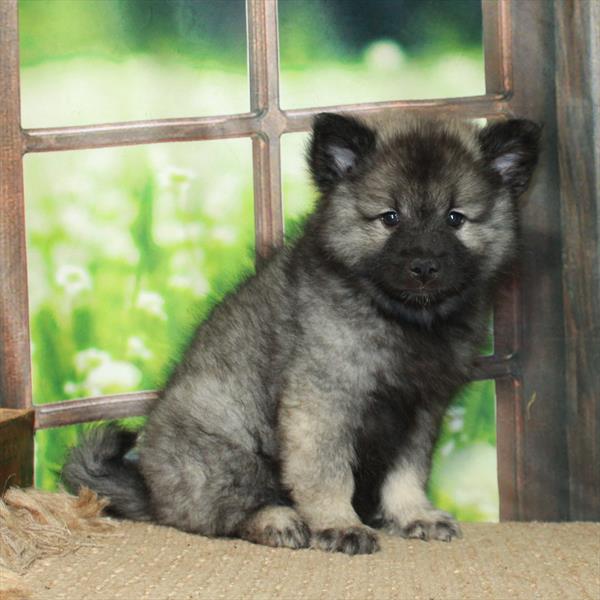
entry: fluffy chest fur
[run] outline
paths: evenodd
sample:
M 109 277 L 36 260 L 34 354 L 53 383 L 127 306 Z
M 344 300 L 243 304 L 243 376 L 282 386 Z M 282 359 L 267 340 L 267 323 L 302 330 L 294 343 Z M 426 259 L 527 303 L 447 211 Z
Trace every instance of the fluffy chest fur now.
M 353 449 L 352 468 L 354 480 L 353 506 L 363 521 L 374 522 L 378 514 L 382 483 L 396 462 L 405 454 L 415 455 L 414 445 L 422 444 L 424 449 L 420 468 L 427 469 L 442 417 L 453 394 L 467 381 L 486 327 L 477 307 L 452 324 L 442 323 L 429 327 L 398 321 L 383 312 L 366 292 L 358 293 L 352 283 L 340 281 L 340 274 L 334 280 L 323 263 L 305 273 L 306 287 L 299 285 L 296 295 L 295 313 L 302 324 L 297 327 L 298 337 L 286 381 L 287 386 L 292 386 L 292 397 L 301 399 L 304 410 L 327 417 L 337 415 L 339 429 L 345 429 Z M 282 389 L 283 403 L 290 391 L 285 385 Z M 320 289 L 318 299 L 314 294 L 314 289 Z M 298 388 L 306 392 L 298 395 Z

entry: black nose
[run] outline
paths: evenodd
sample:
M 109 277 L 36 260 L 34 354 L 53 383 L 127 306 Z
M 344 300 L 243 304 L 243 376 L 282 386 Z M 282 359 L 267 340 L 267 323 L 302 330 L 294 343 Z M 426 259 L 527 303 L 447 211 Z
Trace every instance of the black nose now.
M 441 266 L 439 260 L 432 258 L 415 258 L 410 263 L 409 268 L 411 277 L 419 280 L 423 283 L 427 283 L 429 281 L 434 279 L 438 276 Z

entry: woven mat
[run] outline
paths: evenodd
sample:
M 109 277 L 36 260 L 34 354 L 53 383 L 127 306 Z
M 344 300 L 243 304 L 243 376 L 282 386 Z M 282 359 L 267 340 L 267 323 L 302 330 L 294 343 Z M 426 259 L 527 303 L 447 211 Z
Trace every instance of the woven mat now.
M 237 540 L 212 540 L 153 525 L 122 523 L 113 534 L 99 541 L 98 546 L 81 548 L 75 554 L 37 561 L 23 578 L 33 598 L 59 600 L 218 599 L 384 600 L 389 598 L 418 600 L 557 599 L 598 600 L 600 596 L 600 523 L 541 524 L 537 523 L 464 524 L 464 539 L 450 543 L 411 541 L 388 537 L 382 537 L 382 551 L 373 555 L 351 557 L 308 550 L 295 551 L 257 546 Z

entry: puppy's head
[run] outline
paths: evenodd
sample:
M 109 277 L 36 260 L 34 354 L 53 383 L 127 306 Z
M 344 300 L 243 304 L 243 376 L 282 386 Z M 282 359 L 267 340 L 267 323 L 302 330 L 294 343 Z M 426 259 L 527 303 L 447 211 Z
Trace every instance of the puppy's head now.
M 517 223 L 515 201 L 527 188 L 538 157 L 540 127 L 531 121 L 518 119 L 492 124 L 482 129 L 457 121 L 411 120 L 375 127 L 357 118 L 324 113 L 316 117 L 307 158 L 314 180 L 322 195 L 318 210 L 320 242 L 328 255 L 358 277 L 367 282 L 376 300 L 399 317 L 424 324 L 449 317 L 486 290 L 489 283 L 514 254 Z

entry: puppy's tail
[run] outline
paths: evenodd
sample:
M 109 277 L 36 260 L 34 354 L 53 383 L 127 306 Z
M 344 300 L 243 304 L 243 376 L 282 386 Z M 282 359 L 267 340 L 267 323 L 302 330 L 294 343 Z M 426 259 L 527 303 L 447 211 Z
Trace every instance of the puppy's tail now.
M 123 429 L 114 424 L 92 430 L 81 445 L 72 449 L 62 470 L 62 479 L 68 489 L 76 493 L 80 486 L 84 486 L 109 499 L 108 514 L 138 521 L 147 521 L 151 519 L 151 512 L 148 487 L 136 462 L 124 457 L 136 444 L 137 434 Z

